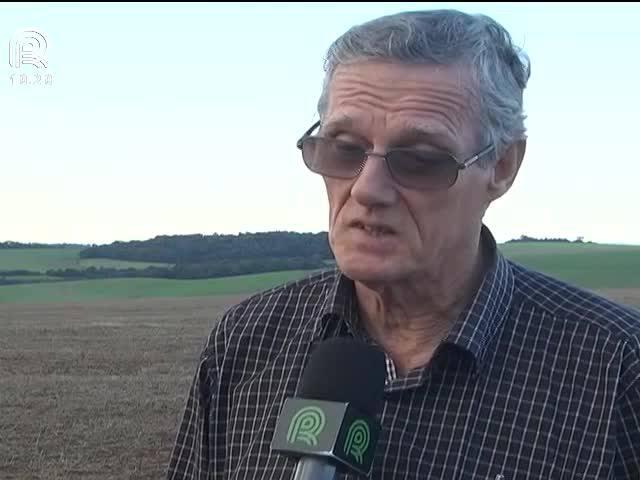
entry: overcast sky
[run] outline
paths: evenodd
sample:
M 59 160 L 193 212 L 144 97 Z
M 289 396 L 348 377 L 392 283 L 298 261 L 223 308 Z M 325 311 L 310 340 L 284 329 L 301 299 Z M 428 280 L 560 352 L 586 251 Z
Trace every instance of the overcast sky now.
M 0 193 L 0 241 L 96 243 L 149 238 L 159 234 L 228 233 L 285 230 L 315 232 L 327 229 L 328 209 L 322 180 L 305 169 L 294 141 L 317 118 L 315 108 L 322 81 L 322 60 L 329 44 L 352 25 L 402 10 L 451 7 L 472 13 L 487 13 L 503 24 L 532 59 L 532 75 L 525 97 L 529 143 L 524 163 L 513 189 L 490 209 L 485 220 L 500 242 L 523 234 L 587 239 L 600 242 L 640 244 L 640 155 L 638 151 L 640 99 L 640 7 L 636 5 L 592 5 L 456 3 L 316 4 L 84 4 L 5 4 L 0 7 L 0 38 L 7 47 L 17 31 L 36 30 L 47 40 L 47 69 L 24 65 L 17 69 L 10 65 L 6 47 L 0 65 L 1 188 Z M 20 85 L 20 74 L 32 82 L 41 73 L 40 85 Z

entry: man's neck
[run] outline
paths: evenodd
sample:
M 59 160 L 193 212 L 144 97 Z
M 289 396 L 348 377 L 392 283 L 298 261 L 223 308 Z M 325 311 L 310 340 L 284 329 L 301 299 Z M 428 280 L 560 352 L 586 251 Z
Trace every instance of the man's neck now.
M 426 276 L 421 279 L 371 288 L 359 282 L 355 283 L 359 314 L 363 326 L 371 337 L 384 348 L 393 359 L 398 371 L 403 374 L 413 369 L 427 364 L 440 343 L 446 336 L 452 325 L 472 300 L 480 285 L 487 266 L 487 259 L 481 244 L 465 256 L 459 255 L 456 268 L 452 268 L 453 262 L 449 263 L 447 271 L 439 275 Z

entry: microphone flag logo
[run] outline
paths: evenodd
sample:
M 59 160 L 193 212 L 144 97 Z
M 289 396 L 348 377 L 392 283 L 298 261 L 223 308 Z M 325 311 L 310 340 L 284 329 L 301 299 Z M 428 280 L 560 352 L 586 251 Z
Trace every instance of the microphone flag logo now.
M 326 417 L 322 409 L 316 406 L 306 406 L 298 411 L 293 417 L 290 423 L 287 434 L 287 441 L 290 443 L 303 442 L 310 446 L 318 446 L 318 437 L 324 428 L 326 423 Z
M 355 420 L 349 428 L 346 439 L 344 449 L 345 453 L 352 456 L 361 464 L 363 463 L 363 456 L 369 447 L 370 439 L 370 431 L 369 426 L 364 420 Z

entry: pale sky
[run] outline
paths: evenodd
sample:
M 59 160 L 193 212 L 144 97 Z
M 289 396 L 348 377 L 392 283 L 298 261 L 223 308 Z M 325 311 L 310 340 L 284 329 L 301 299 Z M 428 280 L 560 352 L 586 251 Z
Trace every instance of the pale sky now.
M 0 241 L 92 243 L 147 239 L 159 234 L 230 233 L 281 230 L 315 232 L 328 229 L 328 208 L 322 179 L 306 170 L 294 141 L 317 119 L 316 104 L 321 87 L 323 58 L 330 43 L 352 25 L 398 11 L 447 7 L 490 15 L 503 24 L 532 59 L 532 76 L 524 97 L 529 141 L 524 163 L 513 189 L 490 208 L 485 220 L 499 242 L 521 235 L 585 238 L 597 242 L 640 244 L 640 155 L 638 151 L 640 99 L 640 5 L 583 5 L 475 3 L 299 4 L 86 4 L 3 4 L 0 8 L 0 39 L 3 46 L 0 62 L 0 121 L 1 141 Z M 16 30 L 38 31 L 47 39 L 47 70 L 23 64 L 18 70 L 9 65 L 8 45 Z M 19 85 L 20 72 L 32 79 L 36 73 L 51 74 L 51 85 Z

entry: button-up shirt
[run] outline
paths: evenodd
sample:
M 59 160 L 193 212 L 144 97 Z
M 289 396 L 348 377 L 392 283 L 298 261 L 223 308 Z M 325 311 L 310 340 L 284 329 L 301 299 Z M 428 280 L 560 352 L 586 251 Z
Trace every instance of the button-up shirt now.
M 462 479 L 512 480 L 537 479 L 640 479 L 640 312 L 518 265 L 502 256 L 487 228 L 483 226 L 483 242 L 488 248 L 490 264 L 472 301 L 454 323 L 427 365 L 399 377 L 389 356 L 383 406 L 378 418 L 381 428 L 370 478 L 387 480 Z M 225 311 L 209 336 L 191 386 L 168 470 L 168 479 L 290 480 L 295 470 L 296 460 L 271 451 L 270 446 L 283 401 L 297 394 L 304 368 L 315 343 L 334 336 L 353 336 L 372 341 L 360 325 L 354 283 L 336 268 L 256 294 Z M 336 478 L 354 479 L 363 477 L 344 473 Z

